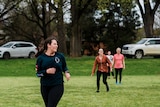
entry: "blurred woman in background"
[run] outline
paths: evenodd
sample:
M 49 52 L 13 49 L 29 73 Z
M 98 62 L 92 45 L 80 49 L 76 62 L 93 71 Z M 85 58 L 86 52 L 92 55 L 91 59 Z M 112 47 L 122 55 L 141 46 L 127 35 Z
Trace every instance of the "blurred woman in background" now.
M 125 55 L 121 54 L 121 48 L 117 48 L 116 50 L 116 54 L 114 54 L 113 60 L 113 64 L 115 71 L 116 84 L 121 84 L 122 78 L 122 70 L 125 69 L 125 61 L 124 56 Z M 118 78 L 118 74 L 119 76 L 119 83 L 117 79 Z
M 100 78 L 102 74 L 103 76 L 103 83 L 104 83 L 106 87 L 106 91 L 108 92 L 109 91 L 109 87 L 107 82 L 107 78 L 108 68 L 107 64 L 111 65 L 110 66 L 111 72 L 112 70 L 112 65 L 110 61 L 106 56 L 104 53 L 103 49 L 99 49 L 98 54 L 100 55 L 96 56 L 92 70 L 91 76 L 93 76 L 98 65 L 97 74 L 97 91 L 95 92 L 99 92 L 100 84 Z

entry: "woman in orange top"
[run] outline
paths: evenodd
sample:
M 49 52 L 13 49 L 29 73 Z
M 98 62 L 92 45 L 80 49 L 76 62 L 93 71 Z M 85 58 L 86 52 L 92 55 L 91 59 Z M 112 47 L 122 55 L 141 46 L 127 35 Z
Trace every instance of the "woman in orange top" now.
M 107 75 L 108 71 L 107 62 L 110 66 L 110 67 L 112 71 L 112 65 L 110 61 L 105 55 L 103 49 L 99 49 L 98 54 L 100 55 L 96 56 L 92 70 L 92 72 L 91 76 L 93 76 L 97 67 L 98 64 L 97 77 L 97 91 L 95 92 L 99 92 L 100 82 L 101 73 L 103 76 L 103 82 L 106 86 L 106 91 L 108 92 L 109 91 L 109 87 L 107 81 Z

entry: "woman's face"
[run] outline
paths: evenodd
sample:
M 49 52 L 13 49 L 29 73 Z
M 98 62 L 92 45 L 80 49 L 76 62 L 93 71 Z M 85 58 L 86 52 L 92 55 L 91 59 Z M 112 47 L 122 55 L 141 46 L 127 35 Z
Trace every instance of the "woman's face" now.
M 99 49 L 99 53 L 98 51 L 99 55 L 103 55 L 104 52 L 103 49 Z
M 48 49 L 52 50 L 51 51 L 51 52 L 55 53 L 53 52 L 57 52 L 58 46 L 58 44 L 56 40 L 52 40 L 50 45 L 48 45 Z
M 112 52 L 108 51 L 108 55 L 111 55 L 111 53 Z
M 118 49 L 116 50 L 118 54 L 121 53 L 121 49 L 120 48 L 116 48 Z

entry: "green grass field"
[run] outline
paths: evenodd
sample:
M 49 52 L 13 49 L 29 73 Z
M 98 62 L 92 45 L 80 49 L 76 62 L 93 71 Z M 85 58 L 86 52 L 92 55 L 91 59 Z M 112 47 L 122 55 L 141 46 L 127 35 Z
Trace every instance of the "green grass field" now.
M 121 85 L 115 85 L 115 79 L 107 79 L 110 87 L 110 91 L 108 92 L 105 91 L 105 87 L 101 81 L 100 93 L 96 93 L 96 76 L 91 77 L 90 75 L 94 59 L 94 57 L 71 58 L 67 57 L 66 59 L 67 61 L 68 67 L 71 73 L 71 80 L 67 82 L 64 77 L 65 92 L 58 106 L 59 107 L 159 107 L 160 105 L 159 101 L 160 97 L 160 68 L 159 70 L 160 64 L 159 59 L 152 59 L 148 58 L 139 60 L 135 59 L 126 59 L 126 68 L 123 72 L 123 77 Z M 35 75 L 35 63 L 36 59 L 16 59 L 4 60 L 0 59 L 0 107 L 45 107 L 41 97 L 39 90 L 40 85 L 39 80 Z

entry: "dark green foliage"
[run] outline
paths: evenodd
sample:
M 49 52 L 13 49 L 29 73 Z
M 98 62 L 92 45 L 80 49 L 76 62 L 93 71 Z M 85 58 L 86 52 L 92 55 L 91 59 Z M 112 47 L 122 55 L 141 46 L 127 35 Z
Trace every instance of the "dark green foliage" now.
M 97 20 L 99 28 L 99 32 L 100 40 L 101 41 L 107 44 L 108 48 L 108 50 L 114 51 L 117 47 L 121 47 L 125 44 L 128 43 L 132 43 L 136 38 L 136 27 L 140 26 L 139 25 L 138 17 L 139 19 L 139 17 L 136 11 L 132 10 L 133 6 L 132 4 L 124 3 L 123 4 L 121 3 L 111 2 L 106 9 L 106 11 L 104 11 L 101 15 L 103 16 L 98 20 Z

